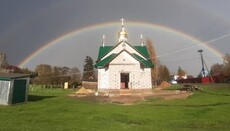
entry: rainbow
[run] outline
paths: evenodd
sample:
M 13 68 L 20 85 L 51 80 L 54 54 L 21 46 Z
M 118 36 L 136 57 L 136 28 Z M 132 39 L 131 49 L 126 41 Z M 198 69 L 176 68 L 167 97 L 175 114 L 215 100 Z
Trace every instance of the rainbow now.
M 36 50 L 23 60 L 18 64 L 19 67 L 23 67 L 28 63 L 35 57 L 47 49 L 50 48 L 56 44 L 77 34 L 77 35 L 87 31 L 89 31 L 100 28 L 108 26 L 116 25 L 120 24 L 117 22 L 108 22 L 106 23 L 101 23 L 94 25 L 89 26 L 81 28 L 65 34 L 49 42 L 40 48 Z M 204 47 L 213 53 L 217 56 L 222 59 L 223 55 L 222 53 L 210 46 L 205 42 L 200 41 L 202 40 L 197 39 L 194 37 L 184 33 L 168 27 L 162 25 L 150 23 L 143 22 L 139 21 L 134 21 L 136 22 L 128 22 L 125 24 L 134 26 L 136 25 L 140 25 L 155 29 L 161 30 L 163 31 L 172 33 L 190 40 L 194 43 L 198 44 L 194 46 L 202 46 Z

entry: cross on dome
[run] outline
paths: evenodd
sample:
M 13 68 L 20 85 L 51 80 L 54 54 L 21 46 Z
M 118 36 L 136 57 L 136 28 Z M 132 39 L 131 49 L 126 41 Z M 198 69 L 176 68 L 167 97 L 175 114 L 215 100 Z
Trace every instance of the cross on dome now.
M 144 44 L 143 39 L 143 35 L 141 33 L 140 38 L 141 45 L 143 48 Z
M 124 25 L 124 21 L 125 21 L 122 17 L 121 22 L 122 28 Z
M 104 48 L 105 45 L 105 35 L 102 35 L 102 41 L 103 39 L 102 44 Z
M 141 33 L 140 38 L 142 41 L 143 39 L 143 35 Z
M 121 21 L 121 25 L 122 29 L 118 34 L 119 42 L 123 41 L 127 41 L 128 35 L 128 34 L 125 30 L 124 26 L 124 22 L 125 20 L 123 18 L 119 21 Z

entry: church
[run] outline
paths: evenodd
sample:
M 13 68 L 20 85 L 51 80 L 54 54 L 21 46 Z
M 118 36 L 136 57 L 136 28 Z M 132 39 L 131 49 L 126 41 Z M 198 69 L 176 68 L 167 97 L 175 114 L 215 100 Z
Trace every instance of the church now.
M 151 74 L 151 69 L 154 65 L 150 60 L 148 51 L 142 40 L 142 34 L 141 37 L 141 42 L 137 45 L 134 46 L 128 42 L 128 34 L 125 29 L 124 24 L 124 19 L 121 19 L 121 30 L 118 34 L 118 43 L 114 46 L 105 46 L 104 35 L 103 38 L 102 46 L 100 46 L 97 60 L 95 66 L 98 70 L 98 90 L 113 89 L 151 89 L 152 87 Z

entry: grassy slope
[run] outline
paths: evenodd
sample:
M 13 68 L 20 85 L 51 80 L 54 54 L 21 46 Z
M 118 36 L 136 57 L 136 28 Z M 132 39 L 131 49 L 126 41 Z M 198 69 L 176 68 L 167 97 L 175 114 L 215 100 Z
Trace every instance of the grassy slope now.
M 192 96 L 185 100 L 175 100 L 167 101 L 159 99 L 150 99 L 146 102 L 139 102 L 137 105 L 127 106 L 112 104 L 98 103 L 86 101 L 83 101 L 68 97 L 66 94 L 73 92 L 72 90 L 50 89 L 34 89 L 30 91 L 29 102 L 25 104 L 21 104 L 12 106 L 0 106 L 0 130 L 79 130 L 98 130 L 102 131 L 113 130 L 159 130 L 230 130 L 230 85 L 217 84 L 202 86 L 204 88 L 204 92 L 197 92 Z

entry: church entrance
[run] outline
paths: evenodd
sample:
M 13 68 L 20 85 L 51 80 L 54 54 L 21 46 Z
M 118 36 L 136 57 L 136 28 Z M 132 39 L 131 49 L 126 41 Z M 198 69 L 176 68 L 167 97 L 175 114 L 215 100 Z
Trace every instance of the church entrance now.
M 129 73 L 122 73 L 120 74 L 121 82 L 121 89 L 129 89 L 128 85 L 129 81 Z

